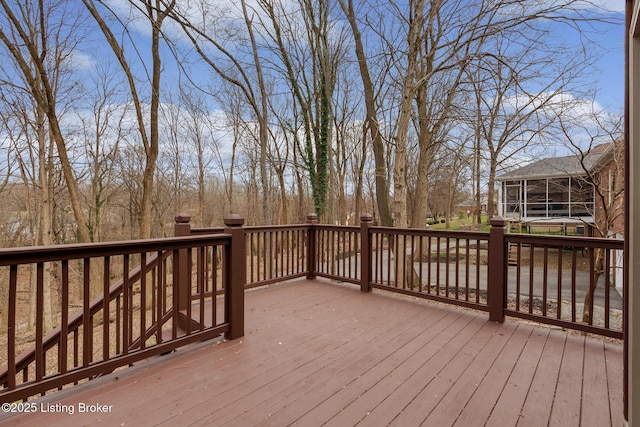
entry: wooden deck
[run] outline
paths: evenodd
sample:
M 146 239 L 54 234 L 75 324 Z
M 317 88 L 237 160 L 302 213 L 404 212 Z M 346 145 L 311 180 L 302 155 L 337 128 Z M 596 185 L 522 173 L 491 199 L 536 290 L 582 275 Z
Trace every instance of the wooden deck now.
M 0 425 L 91 425 L 126 426 L 177 425 L 250 426 L 254 425 L 347 426 L 357 425 L 438 426 L 605 426 L 622 426 L 622 343 L 582 336 L 554 328 L 508 320 L 503 325 L 487 322 L 487 314 L 379 292 L 364 294 L 355 288 L 333 283 L 304 281 L 247 292 L 245 338 L 217 344 L 203 343 L 37 400 L 37 413 L 14 415 L 0 414 Z M 108 413 L 79 413 L 81 403 L 108 407 Z

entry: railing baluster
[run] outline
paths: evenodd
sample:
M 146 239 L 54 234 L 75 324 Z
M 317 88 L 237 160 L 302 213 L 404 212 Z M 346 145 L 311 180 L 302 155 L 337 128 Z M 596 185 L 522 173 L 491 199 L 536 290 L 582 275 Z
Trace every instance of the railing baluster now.
M 516 291 L 515 310 L 520 312 L 521 290 L 521 252 L 522 244 L 517 242 L 516 247 Z M 507 256 L 508 258 L 510 254 L 508 252 Z
M 534 244 L 530 244 L 530 255 L 529 262 L 530 266 L 529 271 L 529 304 L 528 302 L 529 313 L 532 314 L 533 312 L 534 298 L 533 300 L 534 280 L 534 269 L 535 251 Z
M 64 375 L 67 371 L 68 353 L 68 338 L 69 330 L 68 332 L 69 314 L 69 265 L 68 260 L 62 260 L 61 267 L 61 289 L 62 293 L 61 298 L 61 330 L 59 347 L 59 372 Z
M 157 270 L 157 281 L 156 279 L 157 286 L 156 291 L 157 295 L 155 308 L 156 312 L 156 340 L 157 344 L 163 343 L 162 330 L 163 325 L 162 320 L 164 316 L 164 302 L 166 298 L 164 295 L 165 288 L 163 279 L 166 265 L 163 259 L 163 251 L 156 251 L 158 261 Z
M 294 230 L 292 234 L 292 247 L 291 251 L 292 253 L 292 274 L 296 274 L 301 272 L 300 267 L 300 238 L 302 231 L 298 230 Z
M 406 289 L 408 280 L 407 263 L 407 256 L 406 252 L 407 244 L 407 236 L 403 234 L 401 240 L 399 235 L 397 238 L 398 240 L 398 255 L 396 260 L 397 264 L 396 269 L 401 272 L 400 281 L 402 285 L 402 289 Z M 402 245 L 399 241 L 402 240 Z
M 90 258 L 84 258 L 83 261 L 83 337 L 83 367 L 88 367 L 92 360 L 93 340 L 93 320 L 89 312 L 90 298 L 91 300 L 90 289 Z
M 173 250 L 172 268 L 173 266 L 172 283 L 172 305 L 171 309 L 172 317 L 172 328 L 171 335 L 173 340 L 177 339 L 178 333 L 179 298 L 179 282 L 181 275 L 180 269 L 184 267 L 180 265 L 179 258 L 179 250 Z
M 436 262 L 436 295 L 440 296 L 440 286 L 441 282 L 440 280 L 441 274 L 440 269 L 441 271 L 440 260 L 440 248 L 441 244 L 440 241 L 440 237 L 437 237 L 436 240 L 437 249 Z
M 548 250 L 549 248 L 546 244 L 543 249 L 543 257 L 544 261 L 543 262 L 543 292 L 542 311 L 542 315 L 546 318 L 547 312 L 547 307 L 548 285 Z
M 16 317 L 17 293 L 17 284 L 18 266 L 14 264 L 9 266 L 9 290 L 8 313 L 7 358 L 8 369 L 7 373 L 8 389 L 12 390 L 16 388 L 16 333 L 17 321 Z
M 150 312 L 152 325 L 156 325 L 157 326 L 160 320 L 157 316 L 157 308 L 159 304 L 157 288 L 159 287 L 158 276 L 158 271 L 162 262 L 160 256 L 155 268 L 151 270 L 151 292 L 150 290 L 151 298 L 151 308 Z
M 476 240 L 476 280 L 475 293 L 476 295 L 475 302 L 478 303 L 480 302 L 480 276 L 481 254 L 481 250 L 480 246 L 481 246 L 480 240 Z M 488 271 L 487 274 L 488 276 Z
M 105 255 L 103 263 L 103 308 L 102 306 L 103 314 L 103 359 L 106 360 L 109 358 L 109 344 L 110 342 L 109 337 L 110 333 L 109 329 L 110 321 L 110 299 L 109 295 L 110 283 L 110 257 Z M 61 335 L 66 337 L 66 334 Z M 65 325 L 66 321 L 62 323 Z
M 248 273 L 250 282 L 254 282 L 257 281 L 255 276 L 254 269 L 255 261 L 254 263 L 255 240 L 255 233 L 251 233 L 247 235 L 248 244 L 247 245 L 248 250 L 247 254 L 249 261 L 249 266 Z
M 79 332 L 78 328 L 77 328 L 73 330 L 73 364 L 74 368 L 80 367 L 79 366 L 80 362 L 79 357 Z M 79 382 L 75 381 L 74 383 L 75 385 Z
M 36 350 L 35 357 L 35 367 L 36 381 L 41 381 L 44 376 L 44 369 L 43 365 L 44 357 L 43 343 L 44 313 L 44 265 L 42 262 L 38 262 L 36 266 L 36 317 L 35 346 Z
M 427 289 L 427 293 L 430 294 L 432 293 L 432 253 L 433 255 L 432 246 L 432 237 L 429 235 L 427 238 L 427 246 L 428 250 L 426 258 L 427 260 L 427 283 L 426 281 Z
M 408 264 L 409 264 L 410 274 L 410 284 L 411 284 L 410 288 L 413 290 L 415 286 L 415 282 L 417 278 L 417 274 L 414 270 L 415 259 L 416 253 L 415 246 L 415 242 L 416 236 L 412 235 L 411 234 L 410 239 L 411 253 L 409 259 L 410 257 Z
M 211 278 L 212 282 L 212 301 L 211 306 L 212 312 L 211 319 L 212 323 L 212 327 L 217 326 L 217 301 L 218 279 L 217 268 L 219 256 L 219 250 L 220 250 L 218 246 L 212 246 L 212 257 L 213 257 Z
M 279 266 L 281 269 L 281 259 L 282 258 L 277 255 L 280 250 L 279 243 L 279 235 L 280 235 L 279 231 L 275 231 L 274 234 L 274 243 L 275 247 L 272 251 L 273 255 L 272 258 L 274 262 L 275 267 L 274 268 L 274 276 L 271 278 L 275 277 L 278 277 L 279 273 Z M 279 257 L 280 259 L 280 266 L 279 263 Z
M 595 262 L 596 262 L 595 256 L 596 248 L 590 248 L 589 253 L 590 261 L 589 259 L 590 265 L 590 277 L 589 290 L 586 292 L 591 292 L 591 289 L 595 289 L 596 283 L 596 266 Z M 593 326 L 594 312 L 594 307 L 595 291 L 589 300 L 589 320 L 588 324 Z
M 129 304 L 130 300 L 129 296 L 130 292 L 129 267 L 129 262 L 130 258 L 128 254 L 124 254 L 123 257 L 123 269 L 122 267 L 123 275 L 122 312 L 122 354 L 124 355 L 128 354 L 130 342 L 129 327 L 129 313 L 130 309 Z M 177 289 L 174 289 L 174 294 L 177 299 Z
M 610 324 L 610 291 L 611 283 L 610 279 L 611 269 L 611 251 L 607 249 L 600 249 L 604 251 L 605 263 L 603 275 L 604 273 L 604 327 L 609 330 Z
M 267 250 L 261 248 L 260 243 L 262 240 L 263 246 L 266 246 L 266 238 L 265 233 L 260 233 L 257 235 L 258 247 L 258 256 L 256 257 L 258 261 L 258 277 L 265 278 L 266 280 L 267 263 L 264 252 Z
M 571 285 L 571 306 L 572 314 L 571 316 L 572 322 L 576 322 L 576 303 L 577 305 L 576 296 L 576 283 L 577 261 L 577 249 L 574 245 L 573 249 L 572 258 Z
M 460 248 L 460 241 L 459 239 L 455 239 L 455 251 L 456 255 L 455 264 L 455 299 L 459 299 L 459 270 Z
M 563 249 L 561 246 L 558 250 L 558 257 L 557 264 L 558 262 L 557 277 L 557 319 L 562 319 L 562 281 L 563 259 Z
M 400 271 L 399 270 L 399 265 L 401 254 L 399 253 L 400 247 L 400 236 L 393 233 L 394 249 L 395 253 L 394 260 L 394 287 L 398 288 L 398 283 L 401 279 L 399 276 Z
M 423 291 L 423 270 L 422 266 L 424 258 L 423 255 L 423 248 L 424 240 L 422 235 L 420 235 L 418 239 L 418 251 L 419 267 L 418 276 L 419 284 L 418 289 L 421 294 Z
M 206 282 L 206 254 L 209 247 L 201 246 L 197 248 L 197 281 L 196 285 L 197 289 L 197 294 L 199 298 L 199 322 L 200 326 L 199 331 L 203 331 L 205 322 L 205 304 Z
M 465 267 L 466 265 L 465 272 L 465 301 L 469 302 L 470 286 L 470 240 L 466 238 L 465 243 Z
M 145 251 L 140 254 L 140 304 L 140 348 L 141 350 L 146 348 L 146 311 L 147 307 L 146 305 L 147 283 L 146 279 L 147 273 L 147 255 Z
M 187 299 L 188 303 L 186 307 L 186 336 L 191 335 L 192 329 L 191 330 L 192 322 L 192 286 L 193 252 L 192 248 L 187 248 L 187 263 L 186 268 L 187 272 L 186 276 L 187 282 L 186 290 L 187 288 Z
M 449 298 L 450 288 L 450 256 L 449 257 L 450 251 L 450 238 L 446 238 L 446 242 L 445 263 L 445 295 L 448 299 Z
M 272 256 L 274 249 L 274 236 L 272 231 L 270 231 L 266 234 L 268 234 L 268 242 L 269 240 L 268 248 L 269 248 L 267 257 L 269 264 L 269 272 L 268 279 L 273 279 L 274 277 L 274 263 L 275 261 L 273 256 Z

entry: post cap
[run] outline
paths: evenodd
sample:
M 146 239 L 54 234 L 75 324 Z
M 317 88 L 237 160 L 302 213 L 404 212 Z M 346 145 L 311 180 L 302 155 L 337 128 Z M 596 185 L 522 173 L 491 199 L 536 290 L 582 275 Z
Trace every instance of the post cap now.
M 190 221 L 190 217 L 188 214 L 180 213 L 174 217 L 174 221 L 177 223 L 189 223 Z
M 504 227 L 507 225 L 508 221 L 508 220 L 500 216 L 494 216 L 490 221 L 490 225 L 493 227 Z
M 373 222 L 373 217 L 371 214 L 367 213 L 363 213 L 360 218 L 361 222 Z
M 318 219 L 318 217 L 316 213 L 311 213 L 307 214 L 307 222 L 310 223 L 317 223 Z
M 241 216 L 237 214 L 226 214 L 224 218 L 224 223 L 226 226 L 233 227 L 238 227 L 243 225 L 244 223 L 244 218 Z

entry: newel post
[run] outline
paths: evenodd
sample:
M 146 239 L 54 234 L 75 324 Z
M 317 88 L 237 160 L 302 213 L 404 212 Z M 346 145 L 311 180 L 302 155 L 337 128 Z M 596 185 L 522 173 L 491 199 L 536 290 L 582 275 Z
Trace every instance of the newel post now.
M 505 317 L 504 312 L 506 304 L 506 269 L 508 264 L 505 258 L 505 238 L 507 219 L 497 216 L 490 220 L 491 228 L 489 236 L 488 252 L 488 271 L 487 300 L 490 316 L 489 320 L 502 323 Z
M 362 292 L 370 292 L 371 290 L 370 285 L 372 277 L 371 258 L 371 244 L 369 232 L 369 229 L 373 221 L 373 218 L 371 214 L 365 213 L 361 215 L 360 234 L 361 243 L 360 248 L 361 252 L 360 257 L 361 266 L 360 277 L 360 286 Z
M 244 289 L 246 282 L 246 258 L 244 222 L 244 218 L 236 214 L 230 214 L 224 217 L 225 229 L 225 233 L 231 235 L 231 244 L 226 253 L 225 262 L 225 273 L 227 279 L 225 285 L 225 302 L 226 308 L 225 313 L 227 321 L 230 325 L 227 338 L 232 340 L 244 336 Z
M 174 283 L 177 279 L 177 296 L 178 310 L 186 310 L 191 301 L 190 300 L 189 277 L 190 271 L 188 261 L 188 253 L 187 249 L 179 249 L 177 263 L 174 260 Z M 177 237 L 190 236 L 191 234 L 190 216 L 185 214 L 178 214 L 174 219 L 174 235 Z
M 316 230 L 315 225 L 318 224 L 318 218 L 317 214 L 313 213 L 309 213 L 307 216 L 307 222 L 308 226 L 307 231 L 307 279 L 311 280 L 315 279 L 316 275 L 316 265 L 317 261 L 316 246 Z

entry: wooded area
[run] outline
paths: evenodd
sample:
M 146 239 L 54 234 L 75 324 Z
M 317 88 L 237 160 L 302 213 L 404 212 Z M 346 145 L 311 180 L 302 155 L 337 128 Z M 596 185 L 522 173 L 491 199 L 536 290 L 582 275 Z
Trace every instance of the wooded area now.
M 497 212 L 493 180 L 502 170 L 563 147 L 582 154 L 592 145 L 619 137 L 620 117 L 597 109 L 593 63 L 600 50 L 592 39 L 595 23 L 614 29 L 621 21 L 583 1 L 459 0 L 354 1 L 348 0 L 132 1 L 0 0 L 0 195 L 0 243 L 3 247 L 167 236 L 173 233 L 173 217 L 180 212 L 190 214 L 196 226 L 221 225 L 224 213 L 239 212 L 249 225 L 300 222 L 313 210 L 324 223 L 355 224 L 362 212 L 372 212 L 378 225 L 424 227 L 429 217 L 454 217 L 462 205 L 480 221 L 483 205 L 489 218 Z

